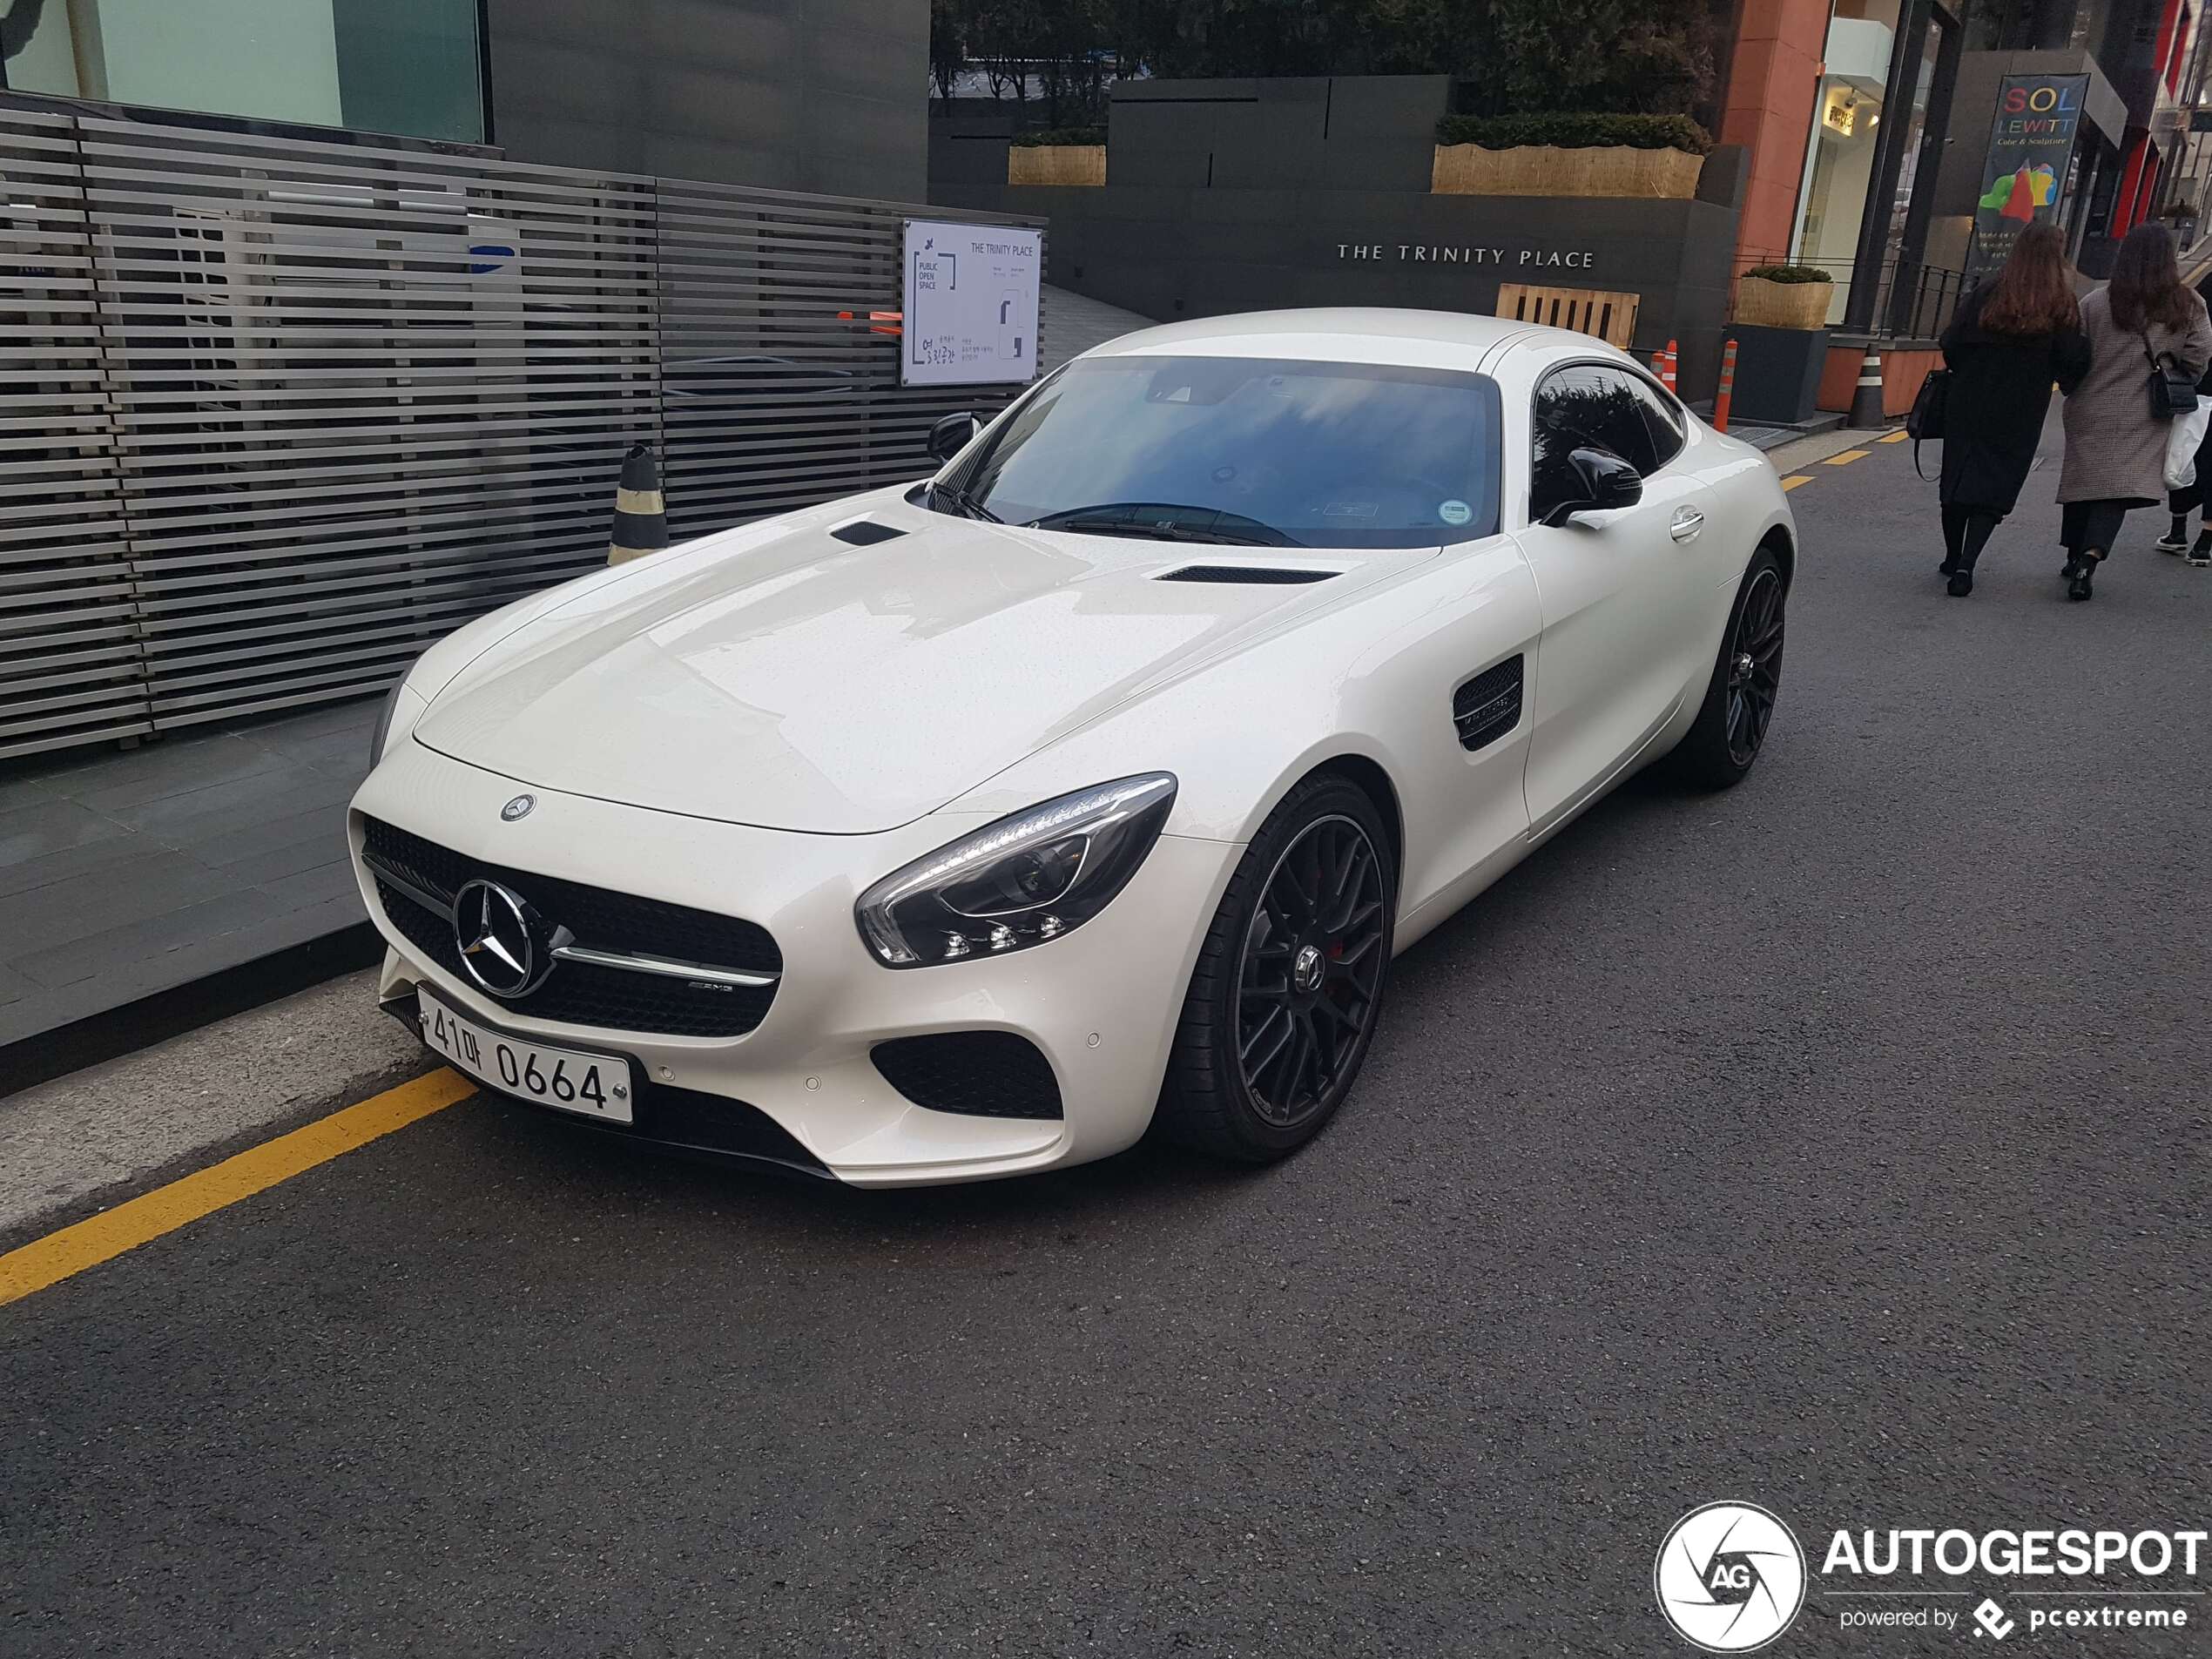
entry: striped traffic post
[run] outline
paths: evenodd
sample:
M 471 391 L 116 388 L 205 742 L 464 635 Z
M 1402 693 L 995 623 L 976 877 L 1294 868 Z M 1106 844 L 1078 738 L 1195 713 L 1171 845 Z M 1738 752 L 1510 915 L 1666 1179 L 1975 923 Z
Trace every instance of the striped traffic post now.
M 1737 354 L 1737 342 L 1731 338 L 1725 341 L 1720 381 L 1714 404 L 1713 424 L 1716 430 L 1724 434 L 1728 431 Z
M 1663 383 L 1670 392 L 1679 393 L 1678 376 L 1678 356 L 1677 341 L 1670 337 L 1665 350 L 1665 363 Z
M 1879 428 L 1886 424 L 1883 406 L 1882 363 L 1878 350 L 1872 342 L 1869 342 L 1863 359 L 1860 373 L 1848 416 L 1848 426 L 1854 429 Z
M 609 565 L 617 565 L 668 547 L 669 538 L 664 501 L 658 469 L 648 445 L 638 443 L 629 448 L 621 468 L 608 559 Z

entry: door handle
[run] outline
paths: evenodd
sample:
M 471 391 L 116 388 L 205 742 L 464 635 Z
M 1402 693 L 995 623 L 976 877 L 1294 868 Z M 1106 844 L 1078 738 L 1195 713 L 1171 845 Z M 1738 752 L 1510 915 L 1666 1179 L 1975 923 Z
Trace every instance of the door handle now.
M 1700 510 L 1692 507 L 1682 507 L 1675 512 L 1670 529 L 1670 536 L 1676 543 L 1685 543 L 1694 539 L 1701 533 L 1705 523 L 1705 515 Z

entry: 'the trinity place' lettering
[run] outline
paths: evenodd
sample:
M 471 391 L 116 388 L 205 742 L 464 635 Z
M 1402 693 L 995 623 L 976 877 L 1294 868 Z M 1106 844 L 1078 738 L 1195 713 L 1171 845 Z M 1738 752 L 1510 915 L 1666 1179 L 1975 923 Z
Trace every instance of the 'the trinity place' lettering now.
M 1400 262 L 1423 262 L 1440 265 L 1509 266 L 1532 269 L 1554 267 L 1592 268 L 1595 254 L 1589 250 L 1562 251 L 1527 248 L 1514 250 L 1501 246 L 1397 244 L 1337 244 L 1339 260 L 1389 260 L 1393 255 Z

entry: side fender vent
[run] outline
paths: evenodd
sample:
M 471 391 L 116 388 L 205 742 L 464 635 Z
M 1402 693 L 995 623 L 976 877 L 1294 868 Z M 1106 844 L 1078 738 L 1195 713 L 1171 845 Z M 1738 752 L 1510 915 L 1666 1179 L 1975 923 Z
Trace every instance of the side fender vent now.
M 1164 573 L 1155 579 L 1165 582 L 1255 584 L 1305 584 L 1326 581 L 1342 573 L 1339 570 L 1247 565 L 1212 564 L 1191 564 Z
M 1474 677 L 1458 688 L 1453 698 L 1453 717 L 1462 748 L 1476 751 L 1509 734 L 1520 723 L 1523 701 L 1524 656 L 1517 654 Z
M 902 536 L 907 532 L 895 527 L 861 518 L 842 525 L 828 532 L 833 538 L 857 546 L 871 545 Z

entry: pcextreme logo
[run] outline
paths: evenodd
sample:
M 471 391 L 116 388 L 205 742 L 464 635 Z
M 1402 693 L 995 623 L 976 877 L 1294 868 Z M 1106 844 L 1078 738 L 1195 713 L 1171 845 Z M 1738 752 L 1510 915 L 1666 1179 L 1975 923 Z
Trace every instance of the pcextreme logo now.
M 1805 1557 L 1793 1533 L 1776 1514 L 1756 1505 L 1726 1501 L 1705 1505 L 1677 1520 L 1661 1545 L 1654 1568 L 1655 1594 L 1662 1612 L 1679 1635 L 1706 1652 L 1730 1654 L 1753 1651 L 1774 1641 L 1789 1628 L 1804 1603 L 1807 1575 Z

